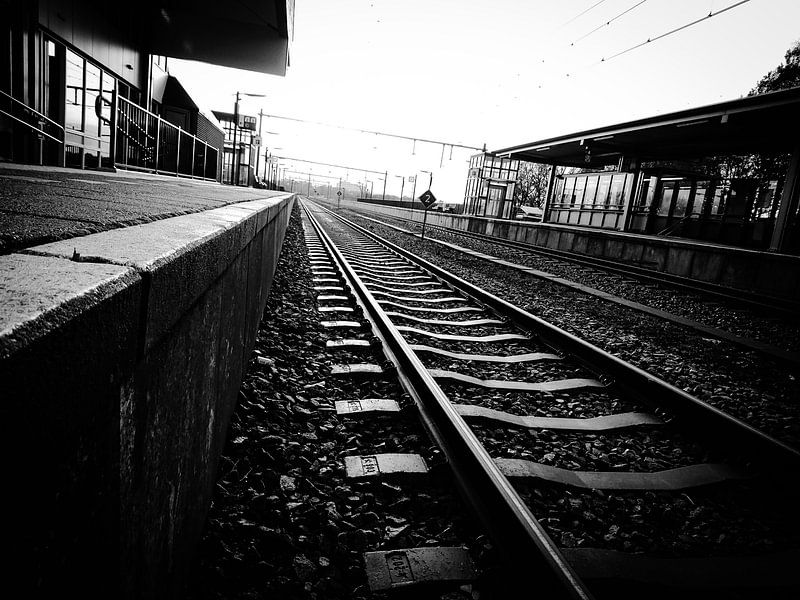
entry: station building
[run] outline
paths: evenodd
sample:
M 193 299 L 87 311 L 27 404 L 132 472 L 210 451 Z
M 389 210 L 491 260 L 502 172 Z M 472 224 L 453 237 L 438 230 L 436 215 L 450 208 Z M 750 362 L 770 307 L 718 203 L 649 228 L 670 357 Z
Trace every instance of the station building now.
M 471 156 L 465 194 L 464 207 L 464 214 L 479 216 L 490 216 L 500 218 L 512 218 L 514 207 L 513 199 L 519 164 L 519 160 L 500 157 L 488 151 Z
M 224 132 L 222 183 L 244 186 L 252 186 L 255 179 L 257 163 L 257 154 L 259 147 L 257 133 L 257 117 L 249 115 L 238 114 L 238 125 L 234 127 L 236 119 L 234 113 L 214 110 L 213 114 L 218 120 Z
M 128 5 L 90 0 L 1 0 L 3 52 L 0 56 L 0 160 L 15 162 L 93 169 L 136 169 L 188 177 L 221 180 L 223 130 L 207 111 L 202 111 L 166 69 L 167 56 L 280 75 L 286 72 L 293 26 L 294 0 L 240 0 L 232 10 L 221 11 L 213 0 L 159 2 L 148 0 Z
M 498 150 L 494 154 L 503 159 L 552 164 L 542 222 L 655 236 L 686 238 L 714 244 L 800 255 L 800 220 L 797 216 L 800 194 L 800 88 L 792 88 L 537 141 Z M 506 217 L 502 210 L 487 210 L 487 216 Z M 563 166 L 579 171 L 567 175 Z

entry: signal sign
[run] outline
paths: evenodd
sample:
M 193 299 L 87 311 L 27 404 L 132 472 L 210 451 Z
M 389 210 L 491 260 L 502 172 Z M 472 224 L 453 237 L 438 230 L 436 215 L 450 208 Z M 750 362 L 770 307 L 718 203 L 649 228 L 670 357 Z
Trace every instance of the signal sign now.
M 422 194 L 418 198 L 422 203 L 426 209 L 430 208 L 437 200 L 431 191 L 427 190 Z

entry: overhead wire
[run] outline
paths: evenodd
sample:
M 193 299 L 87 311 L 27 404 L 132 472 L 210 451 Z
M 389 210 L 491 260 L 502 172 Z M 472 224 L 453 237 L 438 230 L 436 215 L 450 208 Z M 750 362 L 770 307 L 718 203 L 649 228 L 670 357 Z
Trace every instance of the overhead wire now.
M 560 27 L 563 27 L 576 20 L 593 9 L 606 1 L 607 0 L 599 0 L 599 1 L 562 24 Z
M 654 37 L 649 38 L 645 41 L 630 47 L 611 56 L 601 58 L 600 63 L 606 62 L 623 55 L 655 41 L 662 39 L 726 12 L 749 2 L 751 0 L 740 0 L 740 1 L 726 7 L 715 12 L 710 12 L 705 16 Z
M 608 26 L 613 22 L 645 3 L 648 0 L 640 0 L 639 2 L 620 13 L 582 36 L 573 41 L 569 46 L 574 46 L 578 42 L 588 37 L 601 29 L 606 26 Z

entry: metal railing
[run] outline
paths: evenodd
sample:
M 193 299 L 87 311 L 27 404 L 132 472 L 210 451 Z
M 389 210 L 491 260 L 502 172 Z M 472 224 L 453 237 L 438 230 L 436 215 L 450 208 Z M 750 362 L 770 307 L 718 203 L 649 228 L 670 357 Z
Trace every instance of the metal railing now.
M 137 169 L 189 178 L 220 181 L 219 159 L 219 149 L 196 137 L 149 111 L 124 98 L 117 96 L 116 123 L 115 164 L 120 168 Z
M 0 101 L 8 101 L 10 105 L 0 108 L 0 114 L 27 128 L 36 134 L 39 144 L 38 152 L 39 156 L 39 164 L 44 164 L 45 143 L 53 143 L 64 146 L 64 127 L 6 92 L 0 89 Z M 64 166 L 64 154 L 60 152 L 60 163 Z M 52 132 L 45 131 L 48 127 Z

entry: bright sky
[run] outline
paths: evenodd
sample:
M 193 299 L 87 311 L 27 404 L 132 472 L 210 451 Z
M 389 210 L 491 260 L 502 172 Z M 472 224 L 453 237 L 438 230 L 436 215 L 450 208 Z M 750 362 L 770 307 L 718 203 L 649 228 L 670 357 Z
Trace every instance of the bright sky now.
M 266 98 L 243 98 L 239 109 L 245 114 L 267 113 L 350 127 L 496 149 L 571 132 L 740 97 L 752 89 L 760 77 L 782 62 L 784 53 L 800 36 L 800 0 L 752 0 L 679 32 L 613 58 L 619 52 L 741 1 L 735 0 L 375 0 L 296 0 L 295 31 L 286 78 L 178 60 L 170 60 L 170 72 L 179 78 L 196 101 L 207 108 L 232 111 L 235 91 L 265 94 Z M 442 161 L 442 146 L 408 141 L 274 119 L 264 119 L 264 138 L 271 154 L 356 167 L 349 171 L 280 159 L 280 165 L 294 171 L 332 177 L 347 176 L 351 182 L 372 180 L 375 193 L 382 191 L 383 176 L 357 170 L 388 171 L 387 193 L 399 196 L 403 177 L 433 171 L 433 191 L 439 199 L 460 202 L 463 198 L 469 155 L 476 151 L 446 147 Z M 416 196 L 426 187 L 428 174 L 420 175 Z

